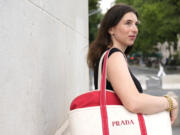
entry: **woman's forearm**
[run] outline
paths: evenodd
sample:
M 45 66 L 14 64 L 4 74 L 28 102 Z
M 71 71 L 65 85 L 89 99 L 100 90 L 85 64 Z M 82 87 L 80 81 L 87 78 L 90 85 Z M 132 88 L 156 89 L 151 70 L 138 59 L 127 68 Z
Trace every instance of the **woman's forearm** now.
M 136 98 L 135 96 L 133 101 L 132 99 L 132 101 L 130 109 L 129 107 L 130 111 L 137 113 L 148 114 L 153 114 L 159 112 L 161 112 L 167 110 L 169 108 L 169 104 L 166 98 L 162 96 L 154 96 L 146 94 L 142 93 L 144 94 L 139 94 Z

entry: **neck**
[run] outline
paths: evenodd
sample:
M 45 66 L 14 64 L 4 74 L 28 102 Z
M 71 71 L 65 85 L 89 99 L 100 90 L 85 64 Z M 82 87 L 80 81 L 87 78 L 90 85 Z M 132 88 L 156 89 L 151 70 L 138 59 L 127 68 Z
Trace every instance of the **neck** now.
M 112 48 L 117 48 L 121 50 L 121 51 L 125 53 L 125 51 L 127 47 L 127 46 L 122 44 L 115 39 L 115 37 L 112 37 L 112 44 L 113 42 Z
M 117 45 L 119 44 L 113 44 L 112 48 L 117 48 L 121 50 L 121 51 L 125 53 L 125 51 L 127 47 L 128 46 Z

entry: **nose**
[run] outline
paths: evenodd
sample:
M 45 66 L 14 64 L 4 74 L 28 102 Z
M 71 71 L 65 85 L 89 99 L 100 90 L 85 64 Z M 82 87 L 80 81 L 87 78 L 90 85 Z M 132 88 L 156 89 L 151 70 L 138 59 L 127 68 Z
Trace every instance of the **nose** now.
M 133 26 L 132 24 L 132 29 L 133 33 L 137 33 L 136 34 L 138 33 L 138 28 L 136 24 L 134 24 Z

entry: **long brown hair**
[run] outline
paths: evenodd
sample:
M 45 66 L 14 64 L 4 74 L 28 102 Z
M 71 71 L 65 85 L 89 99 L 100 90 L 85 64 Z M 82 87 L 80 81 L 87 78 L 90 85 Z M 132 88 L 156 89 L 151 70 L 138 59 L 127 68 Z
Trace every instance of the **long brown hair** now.
M 100 25 L 100 27 L 98 31 L 98 34 L 96 38 L 90 45 L 88 53 L 87 61 L 88 65 L 90 68 L 94 68 L 95 65 L 97 61 L 105 50 L 112 46 L 112 43 L 111 36 L 108 31 L 109 31 L 109 29 L 118 24 L 118 23 L 121 19 L 126 13 L 131 12 L 135 13 L 138 18 L 138 13 L 133 8 L 128 5 L 123 4 L 121 3 L 122 4 L 117 4 L 110 8 L 105 15 Z M 132 46 L 128 46 L 125 52 L 125 54 L 129 53 L 130 49 L 131 51 Z M 109 46 L 110 44 L 111 46 Z

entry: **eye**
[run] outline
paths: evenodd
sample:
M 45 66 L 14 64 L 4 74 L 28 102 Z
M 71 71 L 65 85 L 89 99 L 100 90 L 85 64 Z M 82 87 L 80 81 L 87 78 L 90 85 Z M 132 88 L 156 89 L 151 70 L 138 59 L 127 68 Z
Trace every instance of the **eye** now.
M 133 23 L 130 21 L 126 21 L 127 26 L 128 25 L 131 25 Z

